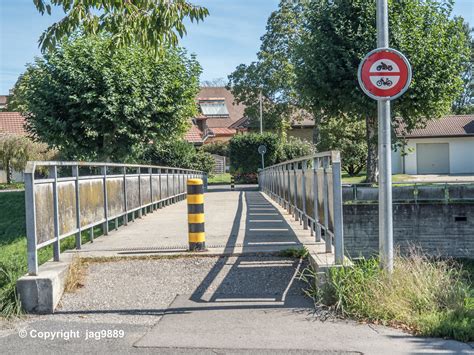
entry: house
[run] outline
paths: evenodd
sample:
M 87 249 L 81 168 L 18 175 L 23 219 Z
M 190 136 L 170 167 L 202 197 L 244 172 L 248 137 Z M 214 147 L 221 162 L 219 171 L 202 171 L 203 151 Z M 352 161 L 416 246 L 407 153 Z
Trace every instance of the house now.
M 0 135 L 27 135 L 27 132 L 25 128 L 25 119 L 20 113 L 16 112 L 0 112 Z M 7 180 L 7 176 L 0 163 L 0 183 L 5 183 Z M 23 181 L 23 174 L 19 172 L 14 171 L 12 177 L 14 181 Z
M 413 175 L 418 174 L 474 174 L 474 115 L 450 115 L 435 120 L 429 121 L 426 128 L 416 129 L 405 135 L 400 128 L 396 135 L 405 137 L 407 141 L 406 146 L 402 149 L 392 152 L 392 165 L 393 173 L 404 173 Z
M 230 91 L 224 87 L 202 87 L 196 100 L 199 110 L 199 115 L 193 118 L 191 127 L 185 136 L 186 140 L 196 145 L 200 145 L 218 141 L 228 141 L 236 134 L 247 131 L 244 123 L 248 120 L 244 115 L 245 106 L 234 101 L 234 97 Z
M 6 110 L 8 100 L 9 96 L 7 95 L 0 95 L 0 111 L 2 111 Z

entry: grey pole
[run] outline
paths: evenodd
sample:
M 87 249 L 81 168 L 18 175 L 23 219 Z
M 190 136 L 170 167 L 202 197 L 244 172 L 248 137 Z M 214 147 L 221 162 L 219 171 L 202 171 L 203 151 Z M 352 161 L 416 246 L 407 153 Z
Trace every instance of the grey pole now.
M 262 91 L 261 89 L 259 95 L 259 99 L 260 117 L 260 134 L 263 134 L 263 112 L 262 95 Z M 262 158 L 263 160 L 263 157 Z
M 390 100 L 384 99 L 377 100 L 378 112 L 378 132 L 379 176 L 379 250 L 381 266 L 390 273 L 393 271 L 393 231 L 392 208 L 392 178 L 391 155 L 391 125 Z M 377 46 L 380 48 L 389 48 L 388 16 L 388 9 L 387 0 L 377 0 Z

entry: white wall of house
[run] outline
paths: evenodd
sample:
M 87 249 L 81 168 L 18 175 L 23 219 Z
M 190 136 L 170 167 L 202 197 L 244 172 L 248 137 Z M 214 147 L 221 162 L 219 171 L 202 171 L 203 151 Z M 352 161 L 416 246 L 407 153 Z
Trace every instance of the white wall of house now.
M 23 182 L 24 180 L 24 178 L 23 173 L 15 171 L 14 171 L 12 175 L 12 180 L 15 182 Z M 0 183 L 5 183 L 7 182 L 7 178 L 6 171 L 0 168 Z
M 408 139 L 408 143 L 406 148 L 407 154 L 405 157 L 401 157 L 400 152 L 392 152 L 392 168 L 394 174 L 403 173 L 414 175 L 418 174 L 417 163 L 417 156 L 416 147 L 417 143 L 427 144 L 428 143 L 445 143 L 449 144 L 449 166 L 450 174 L 474 174 L 474 137 L 450 137 L 448 138 L 424 138 Z

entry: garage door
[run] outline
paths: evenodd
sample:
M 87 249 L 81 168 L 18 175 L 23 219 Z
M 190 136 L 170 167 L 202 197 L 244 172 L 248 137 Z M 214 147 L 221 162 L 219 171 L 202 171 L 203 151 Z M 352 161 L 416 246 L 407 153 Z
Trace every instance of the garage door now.
M 422 144 L 416 144 L 417 164 L 417 174 L 450 174 L 449 163 L 449 143 L 424 143 Z

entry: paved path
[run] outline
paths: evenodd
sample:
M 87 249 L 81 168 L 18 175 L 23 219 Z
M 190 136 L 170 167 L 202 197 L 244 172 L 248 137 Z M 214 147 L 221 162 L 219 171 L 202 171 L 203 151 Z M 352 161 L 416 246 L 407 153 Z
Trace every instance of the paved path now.
M 253 185 L 238 187 L 235 191 L 231 191 L 228 186 L 211 186 L 205 196 L 205 214 L 206 246 L 210 249 L 210 253 L 243 253 L 266 252 L 301 246 L 305 244 L 315 244 L 308 231 L 303 230 L 302 226 L 285 217 L 286 213 L 266 199 Z M 186 200 L 149 214 L 131 223 L 126 227 L 122 227 L 106 236 L 98 238 L 94 243 L 84 245 L 81 254 L 88 257 L 101 256 L 125 256 L 164 253 L 182 252 L 187 250 L 188 243 L 187 234 L 187 209 Z
M 304 296 L 305 285 L 297 277 L 306 266 L 302 260 L 254 253 L 263 250 L 274 251 L 278 249 L 313 243 L 308 231 L 289 219 L 285 213 L 252 188 L 231 191 L 214 188 L 205 196 L 207 241 L 212 251 L 223 255 L 159 259 L 147 258 L 92 263 L 88 266 L 84 286 L 74 293 L 64 295 L 59 308 L 54 315 L 31 316 L 0 327 L 0 353 L 5 354 L 56 354 L 79 353 L 127 354 L 135 353 L 186 354 L 416 354 L 422 353 L 459 354 L 474 354 L 473 349 L 468 345 L 453 341 L 413 337 L 395 329 L 340 320 L 322 320 L 310 299 Z M 187 245 L 186 204 L 182 202 L 149 215 L 84 247 L 81 256 L 127 256 L 164 254 L 182 251 Z

